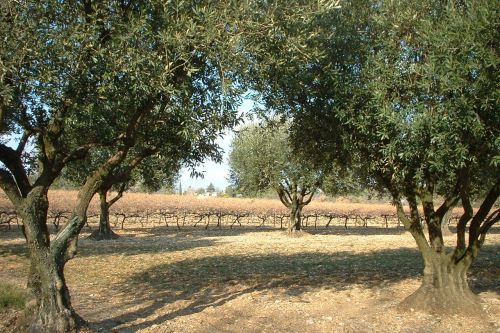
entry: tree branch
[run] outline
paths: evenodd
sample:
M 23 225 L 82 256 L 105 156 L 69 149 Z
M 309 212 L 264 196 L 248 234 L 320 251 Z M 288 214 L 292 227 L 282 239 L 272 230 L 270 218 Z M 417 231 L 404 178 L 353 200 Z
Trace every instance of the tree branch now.
M 0 186 L 4 191 L 16 208 L 18 207 L 22 200 L 22 196 L 16 183 L 15 180 L 10 172 L 0 167 Z
M 91 200 L 94 195 L 102 185 L 106 178 L 112 173 L 114 169 L 124 161 L 130 149 L 135 143 L 135 134 L 141 120 L 145 114 L 154 108 L 154 104 L 151 98 L 144 106 L 136 110 L 132 116 L 125 132 L 119 138 L 123 143 L 122 147 L 102 165 L 91 174 L 79 191 L 77 201 L 71 217 L 68 222 L 58 233 L 52 243 L 51 250 L 54 256 L 67 256 L 66 252 L 72 244 L 85 224 L 87 210 Z
M 124 192 L 127 185 L 127 182 L 123 182 L 120 187 L 118 191 L 116 196 L 108 202 L 108 205 L 111 206 L 117 202 L 120 198 L 122 198 Z
M 22 197 L 26 197 L 32 187 L 27 176 L 19 154 L 13 149 L 3 144 L 0 144 L 0 160 L 7 168 L 10 172 L 14 179 L 19 192 Z
M 311 202 L 315 192 L 315 190 L 312 190 L 309 194 L 309 198 L 304 201 L 303 200 L 303 204 L 304 206 L 309 204 Z
M 481 247 L 484 243 L 485 239 L 487 233 L 492 226 L 500 220 L 500 209 L 498 209 L 489 215 L 489 216 L 485 221 L 481 227 L 479 233 L 480 231 L 480 238 L 479 242 Z
M 130 120 L 126 130 L 123 134 L 118 137 L 124 144 L 126 146 L 132 147 L 135 142 L 135 135 L 138 127 L 144 115 L 149 112 L 154 108 L 155 104 L 151 97 L 144 105 L 136 110 L 132 116 Z
M 461 197 L 462 205 L 464 212 L 460 218 L 457 224 L 457 244 L 453 256 L 454 260 L 456 263 L 464 257 L 466 248 L 466 244 L 465 237 L 467 224 L 473 216 L 473 209 L 468 194 L 463 188 L 462 190 Z
M 85 158 L 85 157 L 91 148 L 97 146 L 97 144 L 86 144 L 88 145 L 83 145 L 76 148 L 67 155 L 66 155 L 62 161 L 62 164 L 65 165 L 71 162 Z
M 66 252 L 85 224 L 87 208 L 94 195 L 102 184 L 104 178 L 118 165 L 124 160 L 130 147 L 124 147 L 112 156 L 102 165 L 89 176 L 84 184 L 79 191 L 77 201 L 71 217 L 68 222 L 57 234 L 52 242 L 51 251 L 54 256 L 62 256 L 66 258 Z
M 289 197 L 289 195 L 288 192 L 281 188 L 280 187 L 277 191 L 281 202 L 286 206 L 284 207 L 290 208 L 291 206 L 291 200 L 288 199 L 285 194 L 288 194 Z
M 450 210 L 454 208 L 460 199 L 460 197 L 461 179 L 459 178 L 452 193 L 447 197 L 441 206 L 437 209 L 435 213 L 439 218 L 442 221 L 446 213 Z
M 468 248 L 472 250 L 476 250 L 481 245 L 477 243 L 480 232 L 481 225 L 488 215 L 492 207 L 498 198 L 500 194 L 500 177 L 490 190 L 487 195 L 477 212 L 472 219 L 469 229 L 469 243 Z
M 21 138 L 16 149 L 16 153 L 20 155 L 22 154 L 29 139 L 33 134 L 34 132 L 29 130 L 25 130 L 22 137 Z
M 405 227 L 412 235 L 416 242 L 418 247 L 424 256 L 424 260 L 425 260 L 431 249 L 426 239 L 424 234 L 420 223 L 420 219 L 416 205 L 416 202 L 413 202 L 413 200 L 409 199 L 411 214 L 411 218 L 408 218 L 405 213 L 400 199 L 392 197 L 396 208 L 398 217 L 403 223 Z

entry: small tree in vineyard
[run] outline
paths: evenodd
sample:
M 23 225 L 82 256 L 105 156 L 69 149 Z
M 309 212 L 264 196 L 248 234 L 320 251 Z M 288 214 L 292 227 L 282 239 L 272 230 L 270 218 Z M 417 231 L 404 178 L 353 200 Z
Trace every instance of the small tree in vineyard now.
M 271 189 L 276 191 L 281 202 L 289 209 L 290 213 L 288 228 L 289 233 L 301 229 L 301 214 L 303 207 L 310 203 L 321 182 L 322 174 L 309 167 L 307 161 L 301 160 L 292 151 L 288 134 L 290 127 L 286 124 L 266 124 L 265 126 L 249 125 L 241 130 L 235 137 L 232 143 L 229 158 L 229 163 L 231 170 L 231 181 L 238 191 L 245 195 L 254 196 Z
M 110 223 L 110 209 L 116 202 L 122 198 L 125 191 L 134 186 L 139 186 L 149 191 L 157 191 L 163 188 L 171 188 L 177 178 L 180 167 L 181 160 L 172 160 L 179 152 L 168 152 L 168 145 L 162 148 L 162 154 L 160 157 L 158 149 L 133 149 L 121 165 L 108 174 L 103 180 L 96 193 L 99 197 L 100 214 L 99 219 L 99 226 L 89 237 L 96 240 L 118 239 L 118 235 L 112 231 Z M 72 164 L 65 170 L 62 177 L 68 180 L 77 186 L 82 184 L 91 170 L 108 158 L 109 154 L 102 150 L 91 153 L 85 159 Z M 116 194 L 110 199 L 108 197 L 112 191 Z M 187 150 L 181 150 L 181 152 L 186 154 Z M 181 142 L 180 137 L 178 142 Z

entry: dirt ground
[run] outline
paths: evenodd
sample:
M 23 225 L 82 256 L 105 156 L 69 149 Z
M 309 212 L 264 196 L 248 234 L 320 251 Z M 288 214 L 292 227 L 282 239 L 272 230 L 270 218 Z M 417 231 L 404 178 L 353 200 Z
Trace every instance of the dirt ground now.
M 460 315 L 444 316 L 423 313 L 410 309 L 399 309 L 397 304 L 419 287 L 422 263 L 410 234 L 395 228 L 337 228 L 309 230 L 300 237 L 288 237 L 282 231 L 273 229 L 216 229 L 190 228 L 179 231 L 171 227 L 136 228 L 117 232 L 122 236 L 117 240 L 98 242 L 85 239 L 85 233 L 79 243 L 79 256 L 67 264 L 65 271 L 75 310 L 88 321 L 91 329 L 97 332 L 357 332 L 500 332 L 500 229 L 494 228 L 471 271 L 470 284 L 482 299 L 485 315 L 479 318 Z M 22 236 L 15 228 L 9 231 L 4 228 L 0 230 L 0 280 L 25 286 L 28 261 Z M 16 314 L 3 312 L 0 316 L 0 332 L 8 332 L 8 321 Z M 455 237 L 449 236 L 446 241 L 452 242 Z

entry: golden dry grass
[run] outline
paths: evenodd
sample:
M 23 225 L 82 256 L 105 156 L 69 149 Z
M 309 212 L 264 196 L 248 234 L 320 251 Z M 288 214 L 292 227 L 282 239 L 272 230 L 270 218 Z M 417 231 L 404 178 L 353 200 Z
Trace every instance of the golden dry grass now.
M 251 212 L 255 213 L 270 212 L 286 212 L 285 208 L 278 199 L 240 198 L 206 197 L 200 197 L 188 195 L 149 194 L 143 193 L 126 193 L 122 199 L 118 201 L 113 208 L 115 211 L 140 212 L 147 210 L 152 211 L 163 209 L 175 211 L 196 211 L 221 210 L 239 212 Z M 356 203 L 345 200 L 329 201 L 324 199 L 314 200 L 306 207 L 303 212 L 314 211 L 328 213 L 333 212 L 341 214 L 352 214 L 361 213 L 370 215 L 390 214 L 394 214 L 394 207 L 388 203 Z M 76 201 L 77 192 L 66 190 L 51 190 L 49 194 L 50 209 L 71 211 L 72 204 Z M 0 192 L 0 208 L 13 208 L 3 192 Z M 98 201 L 96 196 L 89 207 L 89 213 L 98 213 Z

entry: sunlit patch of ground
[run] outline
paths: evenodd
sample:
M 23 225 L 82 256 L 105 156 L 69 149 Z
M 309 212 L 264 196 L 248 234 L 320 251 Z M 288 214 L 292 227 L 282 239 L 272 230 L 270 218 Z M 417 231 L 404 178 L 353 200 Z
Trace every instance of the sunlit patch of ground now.
M 398 312 L 397 304 L 419 287 L 422 264 L 410 234 L 394 228 L 349 228 L 337 227 L 307 231 L 300 237 L 290 238 L 280 230 L 247 228 L 222 229 L 184 228 L 181 232 L 172 227 L 142 228 L 138 227 L 118 232 L 122 237 L 116 240 L 97 242 L 81 238 L 79 256 L 66 265 L 66 274 L 74 308 L 89 322 L 92 329 L 103 332 L 407 332 L 500 332 L 500 229 L 495 227 L 471 272 L 471 285 L 481 297 L 487 315 L 483 318 L 465 318 L 461 316 L 438 316 L 412 311 Z M 0 279 L 23 286 L 25 282 L 28 260 L 25 254 L 24 241 L 19 231 L 2 229 L 0 239 Z M 449 236 L 446 241 L 451 244 L 455 237 Z

